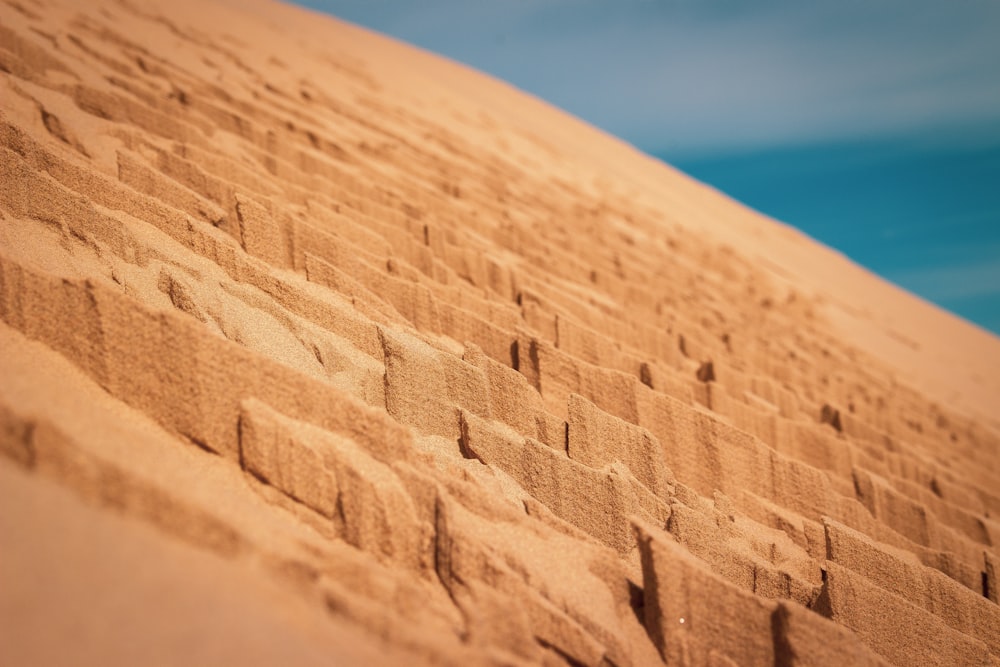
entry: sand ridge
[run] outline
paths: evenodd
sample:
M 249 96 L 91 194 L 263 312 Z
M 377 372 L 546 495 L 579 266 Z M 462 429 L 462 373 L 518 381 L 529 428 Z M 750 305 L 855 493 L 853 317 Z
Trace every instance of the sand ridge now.
M 1000 340 L 884 283 L 837 255 L 501 82 L 359 28 L 266 0 L 218 3 L 3 0 L 0 17 L 0 552 L 14 554 L 0 565 L 0 644 L 15 663 L 203 662 L 320 662 L 408 664 L 995 664 L 1000 662 L 1000 466 L 998 425 Z M 75 649 L 67 654 L 48 635 L 55 627 Z

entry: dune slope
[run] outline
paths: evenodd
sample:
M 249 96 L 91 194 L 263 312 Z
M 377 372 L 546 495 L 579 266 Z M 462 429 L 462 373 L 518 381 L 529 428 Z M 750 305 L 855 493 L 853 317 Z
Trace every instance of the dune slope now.
M 9 664 L 224 664 L 681 665 L 1000 664 L 1000 432 L 1000 341 L 872 276 L 836 254 L 531 97 L 476 72 L 336 20 L 271 2 L 1 0 L 0 13 L 0 652 Z

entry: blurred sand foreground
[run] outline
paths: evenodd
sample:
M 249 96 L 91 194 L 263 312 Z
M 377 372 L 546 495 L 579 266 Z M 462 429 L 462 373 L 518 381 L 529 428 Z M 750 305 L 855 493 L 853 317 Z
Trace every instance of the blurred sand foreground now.
M 270 2 L 1 0 L 0 25 L 0 663 L 14 665 L 418 664 L 469 665 L 1000 665 L 1000 340 L 874 278 L 842 257 L 540 102 L 471 70 L 331 19 Z

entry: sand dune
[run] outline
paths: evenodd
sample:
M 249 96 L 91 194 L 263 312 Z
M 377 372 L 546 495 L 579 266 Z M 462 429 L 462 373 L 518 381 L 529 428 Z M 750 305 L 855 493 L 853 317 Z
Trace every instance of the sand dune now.
M 0 5 L 0 644 L 4 664 L 208 664 L 683 665 L 1000 664 L 1000 340 L 866 273 L 838 255 L 531 97 L 461 66 L 335 20 L 270 2 L 4 0 Z

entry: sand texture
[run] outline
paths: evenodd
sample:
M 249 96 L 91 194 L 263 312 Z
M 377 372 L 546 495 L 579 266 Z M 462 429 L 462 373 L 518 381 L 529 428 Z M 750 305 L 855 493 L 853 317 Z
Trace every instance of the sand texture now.
M 335 20 L 271 2 L 1 0 L 0 5 L 0 664 L 321 665 L 1000 665 L 1000 340 L 889 285 L 840 256 L 529 96 L 466 68 Z

